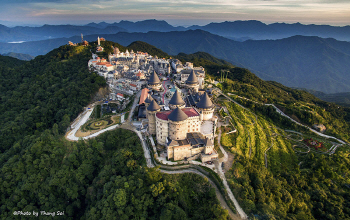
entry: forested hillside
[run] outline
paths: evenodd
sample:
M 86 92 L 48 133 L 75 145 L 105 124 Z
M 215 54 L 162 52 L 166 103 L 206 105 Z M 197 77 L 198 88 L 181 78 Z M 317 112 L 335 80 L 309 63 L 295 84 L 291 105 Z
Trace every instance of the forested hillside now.
M 95 139 L 87 141 L 71 142 L 65 141 L 58 133 L 57 125 L 51 130 L 45 130 L 40 136 L 31 139 L 21 146 L 14 146 L 20 151 L 19 155 L 13 157 L 1 167 L 0 179 L 1 219 L 14 218 L 13 211 L 34 212 L 32 211 L 64 212 L 64 216 L 54 216 L 60 219 L 149 219 L 226 219 L 227 213 L 220 206 L 216 198 L 215 192 L 208 181 L 197 175 L 191 174 L 170 176 L 161 174 L 157 168 L 150 169 L 146 168 L 142 147 L 137 135 L 129 131 L 120 129 L 105 133 Z
M 120 129 L 105 133 L 92 140 L 73 142 L 66 141 L 63 136 L 72 119 L 76 117 L 90 101 L 92 96 L 99 88 L 105 86 L 105 79 L 87 70 L 87 62 L 91 56 L 90 49 L 95 45 L 91 47 L 79 47 L 63 46 L 43 56 L 38 56 L 34 60 L 26 62 L 7 57 L 0 57 L 5 63 L 0 64 L 0 116 L 1 120 L 0 145 L 0 219 L 21 219 L 21 215 L 16 216 L 16 211 L 55 213 L 55 218 L 62 219 L 209 219 L 227 219 L 228 212 L 221 207 L 216 197 L 215 191 L 206 179 L 194 174 L 174 175 L 163 175 L 157 168 L 149 169 L 145 166 L 145 161 L 141 144 L 137 135 L 129 131 Z M 119 45 L 111 42 L 103 42 L 104 46 Z M 119 47 L 123 52 L 127 48 Z M 58 212 L 64 215 L 58 217 Z
M 283 117 L 271 106 L 262 105 L 268 103 L 273 103 L 294 119 L 311 127 L 315 123 L 323 123 L 327 128 L 326 133 L 341 138 L 349 143 L 350 135 L 350 109 L 323 101 L 304 91 L 292 89 L 275 82 L 267 82 L 260 79 L 245 69 L 229 66 L 209 65 L 200 62 L 196 63 L 205 66 L 211 78 L 221 79 L 221 69 L 228 80 L 218 85 L 227 93 L 231 93 L 251 99 L 252 101 L 234 95 L 230 96 L 250 109 L 251 113 L 228 101 L 222 104 L 219 100 L 219 104 L 227 106 L 232 117 L 237 132 L 232 134 L 221 134 L 221 144 L 234 155 L 235 161 L 232 168 L 225 174 L 230 186 L 244 210 L 254 219 L 350 219 L 350 191 L 349 187 L 350 163 L 349 157 L 350 145 L 345 145 L 337 149 L 335 154 L 329 155 L 321 151 L 312 151 L 308 153 L 299 153 L 296 149 L 300 144 L 296 139 L 303 137 L 286 131 L 292 130 L 304 133 L 305 136 L 328 143 L 329 147 L 336 143 L 332 140 L 323 139 Z M 224 128 L 222 132 L 229 132 L 229 129 Z
M 37 57 L 33 60 L 25 63 L 17 68 L 12 68 L 4 66 L 1 68 L 0 93 L 1 100 L 0 105 L 0 149 L 2 153 L 9 149 L 16 143 L 22 142 L 24 137 L 29 137 L 34 134 L 38 134 L 46 129 L 52 128 L 54 124 L 58 124 L 58 130 L 60 134 L 64 134 L 71 121 L 77 116 L 89 102 L 92 96 L 100 87 L 106 85 L 103 78 L 94 73 L 90 73 L 87 68 L 87 61 L 91 58 L 91 53 L 86 49 L 82 47 L 77 47 L 63 46 L 46 55 Z

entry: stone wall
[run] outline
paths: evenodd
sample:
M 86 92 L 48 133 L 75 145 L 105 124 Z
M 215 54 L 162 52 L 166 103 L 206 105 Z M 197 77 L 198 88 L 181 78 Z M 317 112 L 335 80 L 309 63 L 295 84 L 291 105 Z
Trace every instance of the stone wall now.
M 191 148 L 193 148 L 189 145 L 186 145 L 182 146 L 178 146 L 173 148 L 174 150 L 174 159 L 175 161 L 179 160 L 183 160 L 186 157 L 190 157 L 191 155 Z
M 161 145 L 166 145 L 166 138 L 168 137 L 169 133 L 169 124 L 167 120 L 163 120 L 156 117 L 156 134 L 157 142 Z
M 157 112 L 148 111 L 147 109 L 147 117 L 149 122 L 148 123 L 148 130 L 150 134 L 155 135 L 156 133 L 156 128 L 155 113 Z
M 181 121 L 180 122 L 176 122 L 169 120 L 169 135 L 170 139 L 175 140 L 182 140 L 186 139 L 188 129 L 187 128 L 187 120 Z

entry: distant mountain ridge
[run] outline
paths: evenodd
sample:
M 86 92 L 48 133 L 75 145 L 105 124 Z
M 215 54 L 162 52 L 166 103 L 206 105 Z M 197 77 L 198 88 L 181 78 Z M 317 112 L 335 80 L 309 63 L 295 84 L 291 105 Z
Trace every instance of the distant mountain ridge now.
M 279 40 L 249 40 L 242 42 L 232 40 L 201 30 L 190 30 L 188 31 L 156 32 L 140 33 L 130 33 L 122 32 L 115 34 L 106 34 L 102 36 L 108 40 L 116 42 L 122 45 L 128 45 L 135 41 L 142 41 L 153 45 L 170 55 L 175 55 L 181 53 L 191 54 L 199 51 L 208 53 L 218 58 L 223 59 L 237 66 L 249 69 L 262 79 L 276 81 L 290 87 L 296 87 L 310 89 L 327 93 L 350 92 L 350 43 L 333 39 L 325 39 L 317 37 L 295 36 Z M 80 36 L 76 36 L 69 38 L 64 38 L 33 42 L 27 42 L 20 44 L 12 44 L 0 43 L 0 53 L 14 52 L 35 55 L 44 54 L 61 45 L 67 44 L 68 40 L 75 42 L 81 42 Z M 89 41 L 96 41 L 98 35 L 90 35 L 83 37 Z
M 187 30 L 182 27 L 175 27 L 169 24 L 165 21 L 161 21 L 152 19 L 154 20 L 147 20 L 135 22 L 125 21 L 116 22 L 111 24 L 105 22 L 95 23 L 93 22 L 86 25 L 50 25 L 46 24 L 40 27 L 17 26 L 17 27 L 10 28 L 0 24 L 0 42 L 32 41 L 42 40 L 55 38 L 70 37 L 82 34 L 85 35 L 100 34 L 112 34 L 120 32 L 139 32 L 158 31 L 163 32 Z
M 150 19 L 141 21 L 134 22 L 123 20 L 119 22 L 109 23 L 105 22 L 95 23 L 94 22 L 84 25 L 44 25 L 40 27 L 35 27 L 19 26 L 11 28 L 0 24 L 0 42 L 31 41 L 65 37 L 70 37 L 81 34 L 85 35 L 98 34 L 112 34 L 120 32 L 139 32 L 146 33 L 150 31 L 167 32 L 171 31 L 202 30 L 231 39 L 239 41 L 244 41 L 250 39 L 260 40 L 269 39 L 278 39 L 287 38 L 295 35 L 312 36 L 316 36 L 324 38 L 332 38 L 345 41 L 350 41 L 350 26 L 346 26 L 342 27 L 326 25 L 316 25 L 312 24 L 308 25 L 297 23 L 292 24 L 280 23 L 266 24 L 260 21 L 253 20 L 241 21 L 228 21 L 217 23 L 212 23 L 202 26 L 194 25 L 187 28 L 180 26 L 176 27 L 163 20 Z
M 229 38 L 243 38 L 259 40 L 270 39 L 280 39 L 290 37 L 295 35 L 312 36 L 316 36 L 324 38 L 334 38 L 338 40 L 350 41 L 350 26 L 345 26 L 341 27 L 337 26 L 323 25 L 307 24 L 309 25 L 298 23 L 291 24 L 283 23 L 278 23 L 266 24 L 262 22 L 254 20 L 250 20 L 246 21 L 227 21 L 219 23 L 212 23 L 202 26 L 197 25 L 188 27 L 188 29 L 194 30 L 199 29 L 207 31 L 211 33 L 215 34 Z
M 9 52 L 11 53 L 2 54 L 3 56 L 7 56 L 19 59 L 19 60 L 28 61 L 29 61 L 35 58 L 36 57 L 27 54 L 17 53 Z

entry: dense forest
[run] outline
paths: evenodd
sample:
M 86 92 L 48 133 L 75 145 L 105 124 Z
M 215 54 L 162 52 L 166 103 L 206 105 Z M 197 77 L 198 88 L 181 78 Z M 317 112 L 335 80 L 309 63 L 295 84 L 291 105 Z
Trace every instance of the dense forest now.
M 39 56 L 32 60 L 14 68 L 3 66 L 0 70 L 0 95 L 1 99 L 0 106 L 0 125 L 1 129 L 0 138 L 0 152 L 4 152 L 26 136 L 37 134 L 46 129 L 52 128 L 54 124 L 57 124 L 59 133 L 64 134 L 69 125 L 71 120 L 77 116 L 90 101 L 92 96 L 100 87 L 105 85 L 105 80 L 95 73 L 90 73 L 87 68 L 87 61 L 92 57 L 88 50 L 82 47 L 77 47 L 63 46 L 43 56 Z
M 1 219 L 14 218 L 13 211 L 19 211 L 28 212 L 45 210 L 47 212 L 65 212 L 61 219 L 179 219 L 226 219 L 228 212 L 221 208 L 216 198 L 215 192 L 207 180 L 195 174 L 177 175 L 164 175 L 156 168 L 148 169 L 145 165 L 142 147 L 137 135 L 127 130 L 119 129 L 105 133 L 95 139 L 87 141 L 71 142 L 62 139 L 62 136 L 58 134 L 58 127 L 54 126 L 52 130 L 45 130 L 39 137 L 30 139 L 25 143 L 13 147 L 21 149 L 19 154 L 13 157 L 1 167 L 0 190 L 1 203 L 0 210 Z

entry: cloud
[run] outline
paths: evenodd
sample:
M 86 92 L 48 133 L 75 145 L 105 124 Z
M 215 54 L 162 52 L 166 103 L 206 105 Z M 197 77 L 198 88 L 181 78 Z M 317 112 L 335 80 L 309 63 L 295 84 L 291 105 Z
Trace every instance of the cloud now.
M 42 20 L 69 23 L 70 18 L 72 23 L 75 20 L 115 20 L 119 19 L 140 20 L 153 18 L 162 19 L 189 20 L 187 22 L 204 20 L 209 21 L 242 20 L 259 20 L 269 22 L 275 21 L 294 22 L 298 21 L 303 22 L 330 22 L 345 23 L 350 21 L 350 2 L 347 0 L 179 0 L 175 1 L 163 0 L 1 0 L 0 19 L 5 20 L 29 21 L 38 22 Z

